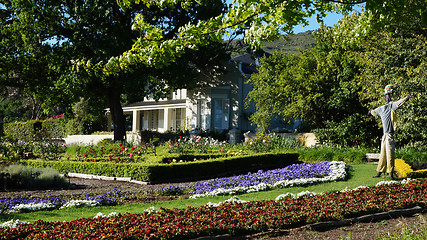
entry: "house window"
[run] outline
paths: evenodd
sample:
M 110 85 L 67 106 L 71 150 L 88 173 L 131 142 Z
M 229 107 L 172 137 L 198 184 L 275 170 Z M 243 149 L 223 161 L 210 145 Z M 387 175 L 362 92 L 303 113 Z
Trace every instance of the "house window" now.
M 212 108 L 213 124 L 213 128 L 216 130 L 221 130 L 228 129 L 229 127 L 229 100 L 227 99 L 212 99 Z
M 183 125 L 183 119 L 182 115 L 183 109 L 179 108 L 177 108 L 176 111 L 176 128 L 178 129 L 182 127 Z
M 158 110 L 152 110 L 151 113 L 151 129 L 155 131 L 157 130 L 158 124 L 157 126 L 158 118 Z
M 197 104 L 196 106 L 197 112 L 195 116 L 194 115 L 194 120 L 193 120 L 196 125 L 195 128 L 202 129 L 207 129 L 208 127 L 207 123 L 209 112 L 210 109 L 207 109 L 207 101 L 204 99 L 199 99 L 198 101 L 197 99 Z

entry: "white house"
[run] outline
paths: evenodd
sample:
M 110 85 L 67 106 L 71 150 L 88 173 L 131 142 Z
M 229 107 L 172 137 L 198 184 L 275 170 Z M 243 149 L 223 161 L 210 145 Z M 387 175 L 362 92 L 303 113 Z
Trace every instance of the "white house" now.
M 144 99 L 144 101 L 123 106 L 123 110 L 125 114 L 132 115 L 132 132 L 136 133 L 142 130 L 149 130 L 161 132 L 172 130 L 184 129 L 188 130 L 227 131 L 233 129 L 241 134 L 248 131 L 255 131 L 256 127 L 251 124 L 249 117 L 255 110 L 255 106 L 245 107 L 245 100 L 248 94 L 252 89 L 251 85 L 246 83 L 247 77 L 256 71 L 257 60 L 253 54 L 246 53 L 230 60 L 226 65 L 227 73 L 221 77 L 221 83 L 208 87 L 201 88 L 193 90 L 180 89 L 170 94 L 168 98 L 157 101 L 150 99 Z M 272 124 L 272 128 L 283 127 L 279 122 Z M 110 117 L 108 126 L 112 126 Z

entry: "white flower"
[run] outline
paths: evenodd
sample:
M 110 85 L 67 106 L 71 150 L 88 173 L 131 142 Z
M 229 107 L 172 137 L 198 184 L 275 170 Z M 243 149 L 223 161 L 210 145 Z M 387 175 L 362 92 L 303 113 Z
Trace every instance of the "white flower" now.
M 15 228 L 22 224 L 26 224 L 29 222 L 21 221 L 18 219 L 14 220 L 13 218 L 12 220 L 5 222 L 1 224 L 0 223 L 0 228 Z
M 240 200 L 240 198 L 236 196 L 234 196 L 228 199 L 223 202 L 216 203 L 208 202 L 206 205 L 209 207 L 217 207 L 225 203 L 236 203 L 236 204 L 240 203 L 244 203 L 248 202 L 244 200 Z
M 376 186 L 386 185 L 399 184 L 400 184 L 400 182 L 393 180 L 389 181 L 381 181 L 376 184 Z
M 280 201 L 290 197 L 291 198 L 297 199 L 303 196 L 312 196 L 324 194 L 322 193 L 318 194 L 318 193 L 308 191 L 304 191 L 297 194 L 289 193 L 282 194 L 277 197 L 276 197 L 275 201 Z
M 406 178 L 408 179 L 403 179 L 401 182 L 401 184 L 407 184 L 411 182 L 418 181 L 416 179 Z
M 350 189 L 347 187 L 344 189 L 339 192 L 343 192 L 356 191 L 360 189 L 368 188 L 370 187 L 364 186 L 359 186 L 353 189 Z
M 15 206 L 10 210 L 6 212 L 10 213 L 27 212 L 35 211 L 53 209 L 57 207 L 54 204 L 50 203 L 29 203 L 27 204 L 20 204 Z
M 80 207 L 85 206 L 90 207 L 99 206 L 100 204 L 100 203 L 94 200 L 73 200 L 66 202 L 62 207 L 61 205 L 60 209 L 76 207 Z
M 156 212 L 156 210 L 154 206 L 153 206 L 145 210 L 143 211 L 146 212 L 150 214 Z
M 98 212 L 96 216 L 95 215 L 94 219 L 99 218 L 110 218 L 118 216 L 118 213 L 116 212 L 111 212 L 110 214 L 106 215 L 102 214 L 104 213 Z
M 298 198 L 302 196 L 311 196 L 323 194 L 323 193 L 318 194 L 313 192 L 305 191 L 297 194 L 289 193 L 290 192 L 283 194 L 280 195 L 274 200 L 279 201 L 280 201 L 290 197 L 293 198 Z M 397 184 L 406 184 L 410 182 L 417 181 L 416 179 L 405 179 L 400 182 L 396 181 L 382 181 L 377 183 L 376 186 L 384 185 Z M 356 190 L 371 188 L 367 186 L 359 186 L 353 189 L 349 189 L 348 186 L 339 192 L 343 192 L 358 191 Z

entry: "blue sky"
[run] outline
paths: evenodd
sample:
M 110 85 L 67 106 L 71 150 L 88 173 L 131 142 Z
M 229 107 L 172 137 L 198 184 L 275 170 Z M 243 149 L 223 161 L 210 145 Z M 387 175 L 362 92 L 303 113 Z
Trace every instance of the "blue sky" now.
M 310 30 L 316 30 L 320 27 L 320 23 L 317 22 L 315 17 L 313 17 L 309 19 L 309 25 L 308 25 L 304 27 L 298 26 L 294 27 L 293 31 L 294 31 L 295 35 L 297 33 L 304 32 Z M 325 25 L 331 27 L 332 27 L 339 21 L 337 20 L 343 17 L 341 14 L 333 13 L 329 13 L 323 20 Z

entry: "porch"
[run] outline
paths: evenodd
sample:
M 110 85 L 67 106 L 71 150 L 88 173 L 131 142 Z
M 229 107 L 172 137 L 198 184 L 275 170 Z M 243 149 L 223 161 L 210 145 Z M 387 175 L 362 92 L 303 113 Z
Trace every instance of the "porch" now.
M 191 113 L 186 106 L 186 99 L 180 99 L 178 100 L 173 100 L 154 102 L 150 101 L 134 103 L 123 107 L 123 111 L 125 115 L 131 116 L 131 129 L 127 129 L 135 133 L 136 133 L 142 130 L 147 130 L 160 132 L 173 131 L 181 129 L 188 128 L 188 120 L 191 116 Z M 108 116 L 108 131 L 112 131 L 112 120 L 108 110 L 107 112 Z

